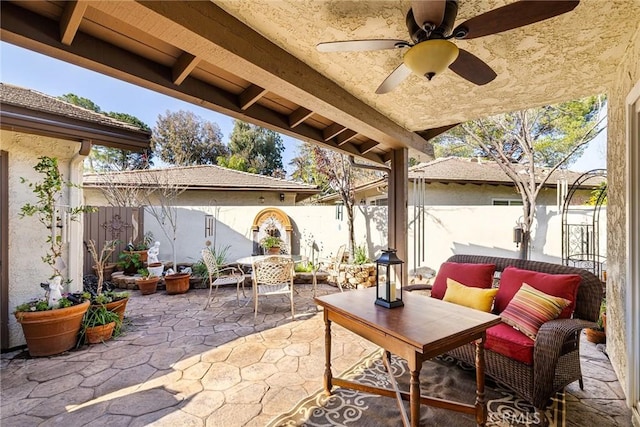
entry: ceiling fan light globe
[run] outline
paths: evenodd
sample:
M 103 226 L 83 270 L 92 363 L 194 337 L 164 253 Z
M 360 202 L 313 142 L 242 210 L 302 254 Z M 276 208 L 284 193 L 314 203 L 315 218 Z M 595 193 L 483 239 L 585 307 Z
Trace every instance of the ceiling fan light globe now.
M 430 80 L 434 75 L 438 75 L 444 71 L 457 59 L 459 52 L 458 47 L 454 44 L 446 40 L 436 39 L 424 41 L 410 48 L 405 54 L 403 59 L 406 66 L 415 74 L 426 77 Z

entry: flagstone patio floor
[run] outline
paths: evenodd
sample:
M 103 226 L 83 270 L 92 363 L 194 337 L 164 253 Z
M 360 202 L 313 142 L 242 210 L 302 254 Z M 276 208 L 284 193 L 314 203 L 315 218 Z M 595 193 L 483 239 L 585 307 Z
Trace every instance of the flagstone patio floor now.
M 221 288 L 215 301 L 204 311 L 208 290 L 190 290 L 187 294 L 167 296 L 163 291 L 145 297 L 134 291 L 127 307 L 126 334 L 103 344 L 88 346 L 57 356 L 45 358 L 30 358 L 24 350 L 2 354 L 0 382 L 1 388 L 0 425 L 9 427 L 28 426 L 186 426 L 263 426 L 272 418 L 289 409 L 299 400 L 322 388 L 322 376 L 324 368 L 324 326 L 321 313 L 313 302 L 311 285 L 298 285 L 295 300 L 296 320 L 291 321 L 288 301 L 280 296 L 261 299 L 258 317 L 254 323 L 253 304 L 246 297 L 237 305 L 235 288 Z M 582 346 L 585 391 L 580 391 L 577 382 L 567 388 L 567 426 L 631 426 L 630 413 L 625 404 L 623 393 L 606 355 L 584 340 Z M 336 325 L 332 329 L 332 363 L 335 373 L 341 372 L 375 349 L 374 345 Z M 318 284 L 318 295 L 336 292 L 337 288 L 324 284 Z

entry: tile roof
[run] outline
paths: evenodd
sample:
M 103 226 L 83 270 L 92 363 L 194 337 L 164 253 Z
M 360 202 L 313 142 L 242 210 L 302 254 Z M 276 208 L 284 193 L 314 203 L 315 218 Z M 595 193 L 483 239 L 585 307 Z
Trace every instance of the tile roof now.
M 196 166 L 171 167 L 169 168 L 116 172 L 110 175 L 113 182 L 125 184 L 138 184 L 147 180 L 151 182 L 170 182 L 175 185 L 187 187 L 191 189 L 254 190 L 272 190 L 311 193 L 319 192 L 316 186 L 250 173 L 235 170 L 213 165 L 200 165 Z M 84 185 L 89 187 L 98 186 L 103 181 L 104 174 L 84 174 Z
M 26 108 L 32 110 L 85 121 L 118 128 L 149 133 L 133 125 L 67 102 L 46 94 L 33 90 L 5 83 L 0 83 L 0 103 Z
M 513 182 L 495 161 L 473 158 L 447 157 L 436 159 L 430 162 L 418 164 L 409 169 L 409 179 L 423 178 L 433 182 L 483 183 L 496 183 L 508 185 L 513 185 Z M 547 185 L 556 185 L 557 180 L 566 179 L 569 185 L 577 180 L 584 173 L 565 170 L 556 170 L 551 175 L 547 181 Z M 539 173 L 543 171 L 543 169 L 538 168 Z

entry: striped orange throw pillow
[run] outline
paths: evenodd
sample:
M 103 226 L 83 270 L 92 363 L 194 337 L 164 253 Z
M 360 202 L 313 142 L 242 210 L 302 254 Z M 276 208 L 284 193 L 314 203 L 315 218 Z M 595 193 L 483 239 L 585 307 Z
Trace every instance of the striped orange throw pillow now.
M 560 313 L 571 301 L 558 297 L 552 296 L 540 291 L 525 283 L 522 286 L 500 315 L 503 322 L 517 329 L 535 341 L 538 331 L 543 323 L 557 318 Z

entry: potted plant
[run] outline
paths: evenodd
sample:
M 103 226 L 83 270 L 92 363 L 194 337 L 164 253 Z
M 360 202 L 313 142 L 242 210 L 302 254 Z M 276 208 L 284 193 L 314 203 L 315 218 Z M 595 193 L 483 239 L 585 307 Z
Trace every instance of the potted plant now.
M 267 254 L 280 254 L 280 246 L 282 243 L 282 241 L 278 236 L 268 235 L 261 239 L 260 244 L 263 248 Z
M 600 315 L 595 328 L 585 328 L 585 334 L 588 341 L 594 343 L 598 344 L 606 342 L 606 299 L 602 299 L 600 310 Z
M 64 240 L 58 229 L 58 220 L 65 217 L 75 221 L 81 213 L 92 210 L 83 206 L 67 208 L 61 206 L 63 192 L 71 183 L 64 181 L 59 169 L 57 159 L 44 156 L 39 158 L 39 162 L 34 166 L 34 170 L 44 176 L 40 182 L 31 182 L 21 177 L 21 182 L 26 183 L 36 196 L 37 202 L 23 205 L 20 212 L 20 218 L 35 216 L 46 229 L 46 253 L 41 260 L 51 268 L 52 273 L 48 280 L 48 291 L 44 298 L 39 298 L 18 306 L 14 314 L 17 320 L 21 324 L 29 352 L 31 356 L 47 356 L 61 353 L 74 347 L 81 327 L 82 319 L 89 306 L 89 302 L 85 299 L 83 294 L 62 294 L 63 282 L 62 271 L 66 268 L 63 258 Z
M 157 289 L 157 285 L 160 279 L 160 277 L 156 275 L 150 274 L 149 269 L 143 268 L 137 271 L 140 275 L 140 277 L 136 279 L 136 284 L 142 295 L 147 295 L 155 293 Z
M 179 272 L 181 273 L 166 274 L 164 277 L 166 291 L 169 295 L 186 293 L 189 290 L 191 273 L 187 273 Z
M 91 308 L 86 313 L 82 322 L 82 329 L 85 340 L 90 344 L 94 344 L 106 341 L 110 339 L 113 336 L 114 332 L 118 333 L 122 322 L 118 314 L 111 311 L 101 304 Z
M 142 238 L 132 243 L 130 242 L 127 246 L 126 253 L 139 254 L 139 258 L 142 263 L 147 263 L 148 251 L 153 241 L 153 235 L 151 231 L 145 233 Z
M 123 251 L 119 255 L 117 264 L 118 268 L 122 269 L 125 275 L 133 276 L 141 268 L 145 265 L 141 259 L 141 255 L 139 252 Z

